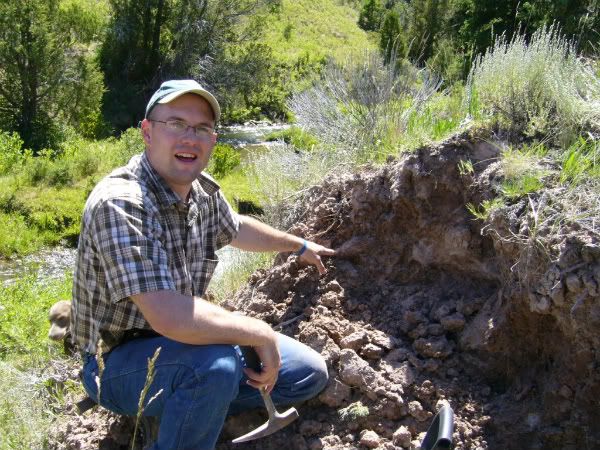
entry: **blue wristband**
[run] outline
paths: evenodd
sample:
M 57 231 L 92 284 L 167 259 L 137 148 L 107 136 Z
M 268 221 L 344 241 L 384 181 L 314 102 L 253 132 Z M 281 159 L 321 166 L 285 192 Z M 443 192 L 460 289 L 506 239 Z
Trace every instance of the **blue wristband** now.
M 301 248 L 296 252 L 294 253 L 298 256 L 300 256 L 306 251 L 307 247 L 307 241 L 305 240 L 303 240 L 303 244 Z

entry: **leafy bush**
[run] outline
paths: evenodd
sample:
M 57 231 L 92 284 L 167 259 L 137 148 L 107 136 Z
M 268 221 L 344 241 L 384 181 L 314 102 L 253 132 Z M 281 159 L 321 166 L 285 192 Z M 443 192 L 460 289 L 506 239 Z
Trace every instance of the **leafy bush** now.
M 413 111 L 418 111 L 435 92 L 439 86 L 439 80 L 431 77 L 427 70 L 418 70 L 408 64 L 396 64 L 395 59 L 386 65 L 381 57 L 376 53 L 366 53 L 360 62 L 348 61 L 343 65 L 332 63 L 325 69 L 321 81 L 310 89 L 294 96 L 290 104 L 299 125 L 310 133 L 315 135 L 320 141 L 338 154 L 338 159 L 356 163 L 383 159 L 389 154 L 397 153 L 397 140 L 406 131 L 409 117 Z
M 469 106 L 473 117 L 495 118 L 502 128 L 509 131 L 513 137 L 523 134 L 527 136 L 549 136 L 557 142 L 571 141 L 582 129 L 600 130 L 600 80 L 586 61 L 578 57 L 573 43 L 562 37 L 556 26 L 539 29 L 528 42 L 524 35 L 515 35 L 509 43 L 502 35 L 488 52 L 476 59 L 468 78 Z
M 313 150 L 319 143 L 316 137 L 296 126 L 293 126 L 282 130 L 271 132 L 264 138 L 267 142 L 280 140 L 300 150 Z
M 237 167 L 238 167 L 241 161 L 241 157 L 238 151 L 233 146 L 226 144 L 218 143 L 215 147 L 209 163 L 208 170 L 215 178 L 220 179 L 233 171 Z
M 11 133 L 0 131 L 0 175 L 7 174 L 13 167 L 22 162 L 23 156 L 22 149 L 23 141 L 16 132 Z

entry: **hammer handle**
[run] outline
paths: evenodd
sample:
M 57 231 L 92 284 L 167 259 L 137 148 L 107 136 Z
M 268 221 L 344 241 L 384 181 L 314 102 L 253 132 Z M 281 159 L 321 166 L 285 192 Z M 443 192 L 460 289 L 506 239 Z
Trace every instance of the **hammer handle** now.
M 245 362 L 246 367 L 250 368 L 257 372 L 261 372 L 262 368 L 262 364 L 260 359 L 253 347 L 249 346 L 240 346 L 241 351 Z
M 249 346 L 240 346 L 241 351 L 245 361 L 246 367 L 250 368 L 257 372 L 261 372 L 262 368 L 262 364 L 256 352 L 253 347 Z M 272 401 L 271 397 L 264 388 L 259 389 L 259 393 L 260 392 L 270 417 L 278 416 L 278 413 Z

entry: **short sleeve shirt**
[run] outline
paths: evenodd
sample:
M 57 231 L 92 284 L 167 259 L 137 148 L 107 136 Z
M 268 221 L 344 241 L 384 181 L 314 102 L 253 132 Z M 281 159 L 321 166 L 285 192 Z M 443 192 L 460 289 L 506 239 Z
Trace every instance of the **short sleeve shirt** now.
M 239 218 L 225 199 L 216 182 L 203 173 L 193 183 L 188 202 L 184 203 L 168 186 L 150 164 L 145 153 L 133 157 L 127 166 L 117 169 L 101 181 L 90 194 L 84 210 L 74 277 L 71 325 L 72 334 L 79 349 L 95 354 L 98 344 L 105 353 L 119 343 L 126 329 L 152 329 L 134 303 L 128 298 L 132 295 L 168 289 L 189 296 L 200 296 L 204 294 L 218 262 L 215 251 L 231 242 L 237 235 L 239 228 Z

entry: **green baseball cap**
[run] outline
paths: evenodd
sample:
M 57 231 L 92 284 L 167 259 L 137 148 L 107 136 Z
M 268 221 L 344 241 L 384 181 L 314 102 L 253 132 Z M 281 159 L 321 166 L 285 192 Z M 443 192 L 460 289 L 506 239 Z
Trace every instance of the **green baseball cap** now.
M 146 109 L 145 118 L 148 118 L 148 116 L 156 104 L 165 104 L 170 102 L 182 95 L 189 93 L 193 93 L 198 95 L 207 100 L 212 108 L 215 118 L 215 123 L 219 120 L 221 111 L 219 104 L 215 97 L 208 91 L 203 88 L 199 83 L 194 80 L 170 80 L 162 83 L 158 90 L 153 94 L 148 103 Z

